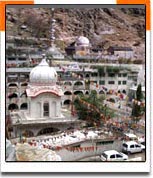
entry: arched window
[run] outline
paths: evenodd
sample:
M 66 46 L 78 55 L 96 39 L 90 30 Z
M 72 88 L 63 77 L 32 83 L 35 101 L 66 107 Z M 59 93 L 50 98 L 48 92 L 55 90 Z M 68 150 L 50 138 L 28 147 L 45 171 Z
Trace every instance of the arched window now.
M 91 76 L 88 74 L 86 74 L 85 77 L 88 78 Z
M 89 91 L 86 91 L 85 94 L 88 95 L 89 93 Z
M 7 97 L 10 99 L 19 97 L 18 96 L 18 94 L 16 93 L 12 93 L 14 94 L 11 94 Z
M 70 91 L 66 91 L 65 90 L 64 95 L 72 95 L 72 92 Z
M 71 104 L 71 100 L 65 100 L 64 103 L 64 105 L 68 105 Z
M 126 90 L 121 91 L 125 94 L 126 94 Z
M 84 84 L 80 81 L 78 81 L 73 84 L 76 86 L 82 86 Z
M 17 87 L 16 88 L 18 87 L 16 83 L 11 83 L 7 86 L 10 88 L 13 87 L 13 88 Z
M 100 90 L 99 93 L 100 94 L 105 94 L 104 90 Z
M 74 94 L 75 95 L 83 94 L 83 92 L 81 91 L 75 91 Z
M 26 103 L 22 103 L 20 107 L 21 110 L 27 110 L 28 108 L 28 104 Z
M 17 104 L 13 103 L 8 106 L 8 110 L 18 110 L 19 109 Z
M 47 102 L 46 101 L 43 105 L 43 116 L 45 117 L 49 117 L 49 103 Z

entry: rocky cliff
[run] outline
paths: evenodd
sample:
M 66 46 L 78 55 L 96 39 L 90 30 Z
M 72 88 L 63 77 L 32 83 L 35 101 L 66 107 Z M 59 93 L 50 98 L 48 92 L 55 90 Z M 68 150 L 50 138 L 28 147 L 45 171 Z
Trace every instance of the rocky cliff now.
M 106 49 L 110 46 L 114 45 L 123 46 L 129 46 L 133 48 L 137 57 L 138 58 L 142 58 L 144 61 L 145 45 L 145 10 L 140 8 L 103 8 L 95 8 L 65 9 L 60 8 L 55 10 L 54 17 L 56 20 L 55 34 L 56 38 L 56 42 L 59 47 L 62 45 L 66 46 L 75 40 L 77 36 L 82 35 L 88 37 L 91 43 L 94 47 L 98 47 Z M 6 27 L 8 35 L 18 35 L 26 37 L 31 36 L 38 38 L 43 37 L 49 39 L 50 17 L 50 9 L 44 8 L 35 8 L 31 10 L 27 8 L 17 9 L 9 8 L 6 15 L 7 17 L 7 25 Z

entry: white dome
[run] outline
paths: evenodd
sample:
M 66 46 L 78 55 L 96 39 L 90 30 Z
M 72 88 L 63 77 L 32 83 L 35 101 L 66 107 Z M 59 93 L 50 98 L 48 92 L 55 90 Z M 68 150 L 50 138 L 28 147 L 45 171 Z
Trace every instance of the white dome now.
M 89 39 L 83 36 L 80 36 L 76 41 L 76 45 L 79 46 L 89 46 L 90 44 Z
M 51 56 L 56 59 L 63 59 L 64 57 L 62 53 L 61 53 L 59 49 L 54 46 L 50 47 L 49 47 L 46 53 L 46 56 Z
M 49 67 L 48 63 L 47 63 L 45 58 L 43 59 L 42 59 L 41 63 L 35 67 L 34 67 L 30 73 L 30 83 L 37 84 L 46 84 L 44 85 L 49 84 L 49 85 L 52 84 L 56 84 L 57 78 L 57 74 L 54 68 L 53 67 Z

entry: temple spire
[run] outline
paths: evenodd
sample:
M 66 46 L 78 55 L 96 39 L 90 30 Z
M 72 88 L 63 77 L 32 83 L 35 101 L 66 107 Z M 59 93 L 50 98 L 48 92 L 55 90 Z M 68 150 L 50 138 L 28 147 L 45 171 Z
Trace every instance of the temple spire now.
M 50 42 L 51 48 L 54 44 L 55 38 L 55 31 L 54 27 L 55 29 L 55 24 L 56 20 L 54 18 L 54 8 L 51 8 L 51 13 L 50 11 L 51 15 L 51 22 L 50 35 Z

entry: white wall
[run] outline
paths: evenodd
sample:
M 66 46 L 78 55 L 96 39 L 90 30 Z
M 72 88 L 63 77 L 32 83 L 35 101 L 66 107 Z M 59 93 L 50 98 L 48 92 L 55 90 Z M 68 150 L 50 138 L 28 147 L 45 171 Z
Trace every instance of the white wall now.
M 30 116 L 33 118 L 42 118 L 43 116 L 43 104 L 44 102 L 48 102 L 49 104 L 49 117 L 55 117 L 60 116 L 61 112 L 61 97 L 56 96 L 50 93 L 45 93 L 41 94 L 34 98 L 31 98 L 30 109 Z

